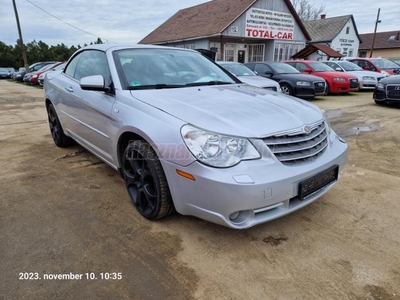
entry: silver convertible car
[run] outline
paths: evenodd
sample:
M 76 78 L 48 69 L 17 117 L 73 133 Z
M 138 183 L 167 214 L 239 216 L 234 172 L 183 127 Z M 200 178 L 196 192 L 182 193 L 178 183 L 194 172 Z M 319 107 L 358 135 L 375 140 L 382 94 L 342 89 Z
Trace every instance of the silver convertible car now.
M 313 202 L 333 187 L 347 159 L 347 145 L 331 128 L 323 112 L 313 104 L 279 93 L 243 84 L 234 76 L 196 51 L 184 49 L 142 45 L 138 46 L 94 45 L 79 49 L 69 60 L 63 71 L 48 72 L 44 83 L 46 107 L 52 137 L 57 146 L 64 147 L 74 140 L 120 173 L 124 180 L 130 198 L 140 214 L 149 219 L 162 218 L 175 211 L 185 215 L 191 215 L 232 228 L 246 228 L 284 216 Z

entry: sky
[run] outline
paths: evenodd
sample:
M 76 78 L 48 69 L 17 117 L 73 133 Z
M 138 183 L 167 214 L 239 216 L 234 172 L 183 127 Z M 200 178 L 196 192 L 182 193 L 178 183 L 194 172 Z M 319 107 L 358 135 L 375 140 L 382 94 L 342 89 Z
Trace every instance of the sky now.
M 138 42 L 179 10 L 206 2 L 206 0 L 100 0 L 93 1 L 77 0 L 15 0 L 17 7 L 21 25 L 24 43 L 41 40 L 49 45 L 56 45 L 62 43 L 68 46 L 75 46 L 96 41 L 99 36 L 104 42 L 129 44 Z M 380 17 L 381 22 L 378 26 L 378 32 L 400 30 L 400 25 L 398 18 L 400 11 L 399 0 L 387 0 L 383 1 L 375 0 L 310 0 L 311 3 L 317 6 L 324 5 L 327 18 L 332 17 L 353 14 L 359 33 L 369 33 L 374 31 L 375 24 L 378 8 L 381 8 Z M 14 46 L 18 38 L 18 33 L 12 0 L 0 0 L 0 41 Z M 53 17 L 43 11 L 44 10 L 54 16 Z M 236 0 L 231 0 L 233 6 Z

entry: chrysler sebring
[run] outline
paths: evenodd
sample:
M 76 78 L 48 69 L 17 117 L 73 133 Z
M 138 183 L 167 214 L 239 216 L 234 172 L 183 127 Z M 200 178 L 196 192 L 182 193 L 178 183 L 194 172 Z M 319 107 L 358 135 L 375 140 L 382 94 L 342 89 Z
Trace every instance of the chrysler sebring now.
M 347 144 L 331 128 L 323 112 L 313 104 L 279 93 L 241 83 L 236 77 L 196 51 L 158 46 L 138 45 L 132 46 L 94 45 L 80 49 L 71 57 L 63 71 L 48 72 L 44 83 L 45 100 L 51 134 L 56 145 L 63 148 L 74 140 L 119 172 L 124 180 L 130 198 L 139 213 L 147 219 L 159 219 L 175 211 L 184 215 L 191 215 L 232 228 L 246 228 L 278 218 L 310 204 L 334 186 L 347 159 Z

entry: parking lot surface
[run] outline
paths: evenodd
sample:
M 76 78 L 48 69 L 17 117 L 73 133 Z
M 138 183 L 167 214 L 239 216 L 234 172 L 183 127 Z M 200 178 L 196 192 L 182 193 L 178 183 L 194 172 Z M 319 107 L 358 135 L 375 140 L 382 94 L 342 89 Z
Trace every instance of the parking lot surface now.
M 311 101 L 326 111 L 334 130 L 349 142 L 349 160 L 338 184 L 331 191 L 315 202 L 297 212 L 274 221 L 242 231 L 229 229 L 191 217 L 176 214 L 156 222 L 147 221 L 139 215 L 131 204 L 122 179 L 115 171 L 79 146 L 61 149 L 54 145 L 48 128 L 42 89 L 2 80 L 0 84 L 0 196 L 0 299 L 341 299 L 400 299 L 400 108 L 374 105 L 371 93 L 362 92 L 341 96 L 324 96 Z

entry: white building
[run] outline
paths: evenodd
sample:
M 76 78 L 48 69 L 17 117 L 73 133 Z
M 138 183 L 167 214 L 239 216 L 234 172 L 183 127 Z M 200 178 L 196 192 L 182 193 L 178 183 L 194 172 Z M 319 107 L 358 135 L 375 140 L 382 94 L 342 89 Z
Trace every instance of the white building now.
M 140 41 L 141 44 L 154 44 L 195 49 L 204 49 L 216 52 L 217 60 L 246 62 L 265 61 L 277 61 L 288 60 L 294 54 L 305 47 L 306 42 L 311 39 L 308 33 L 292 5 L 290 0 L 214 0 L 199 5 L 180 10 L 169 19 Z
M 352 14 L 350 15 L 328 18 L 324 15 L 321 15 L 321 19 L 304 22 L 306 28 L 311 37 L 311 41 L 307 44 L 325 44 L 343 55 L 348 57 L 357 56 L 359 47 L 361 40 Z M 310 55 L 307 59 L 316 60 L 323 60 L 328 59 L 326 55 L 320 51 L 317 51 Z

